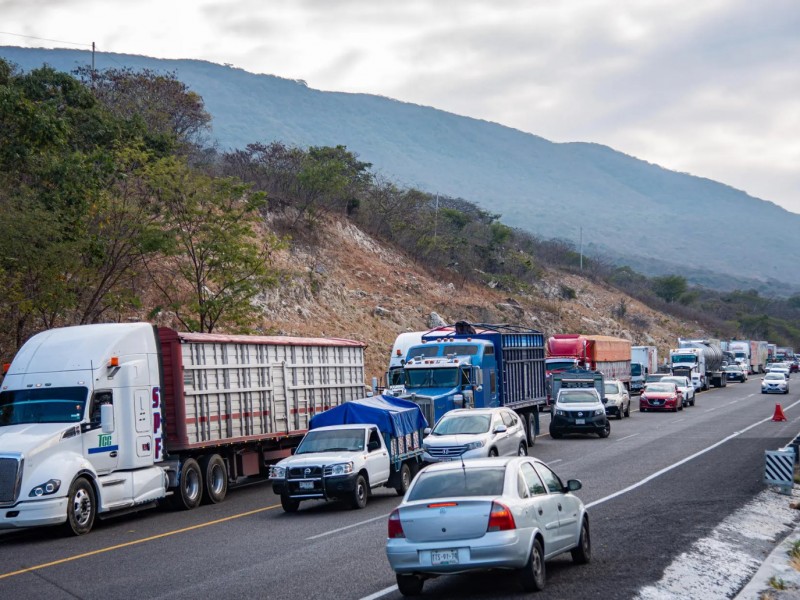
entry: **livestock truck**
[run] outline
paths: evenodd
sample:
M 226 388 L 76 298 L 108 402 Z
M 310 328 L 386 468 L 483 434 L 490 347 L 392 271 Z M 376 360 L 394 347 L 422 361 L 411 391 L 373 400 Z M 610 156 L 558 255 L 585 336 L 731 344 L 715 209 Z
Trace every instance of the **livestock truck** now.
M 96 518 L 152 506 L 166 498 L 175 508 L 193 509 L 203 500 L 212 504 L 223 500 L 229 487 L 251 476 L 266 476 L 266 461 L 288 455 L 307 430 L 310 418 L 316 413 L 364 395 L 364 343 L 340 339 L 183 333 L 142 323 L 89 325 L 54 329 L 35 335 L 23 345 L 11 364 L 0 389 L 0 529 L 62 524 L 67 532 L 78 535 L 90 532 Z
M 658 366 L 658 354 L 657 347 L 653 346 L 633 346 L 631 349 L 631 374 L 630 391 L 634 393 L 641 392 L 646 381 L 647 375 L 657 372 Z
M 631 378 L 631 343 L 627 340 L 609 336 L 569 334 L 556 334 L 547 340 L 547 353 L 546 366 L 548 376 L 571 369 L 582 369 L 601 372 L 606 379 L 616 379 L 621 381 L 628 390 L 630 390 Z
M 512 325 L 473 324 L 463 321 L 451 326 L 438 328 L 423 334 L 423 343 L 409 348 L 405 365 L 406 375 L 406 398 L 418 404 L 429 423 L 433 424 L 445 413 L 455 408 L 507 406 L 519 414 L 525 425 L 529 445 L 533 445 L 539 430 L 539 407 L 546 403 L 544 351 L 544 335 L 539 331 Z
M 725 373 L 722 369 L 723 353 L 717 340 L 689 340 L 679 339 L 679 348 L 670 351 L 670 367 L 673 375 L 688 377 L 692 382 L 696 390 L 707 390 L 710 386 L 719 387 L 726 387 L 727 381 Z

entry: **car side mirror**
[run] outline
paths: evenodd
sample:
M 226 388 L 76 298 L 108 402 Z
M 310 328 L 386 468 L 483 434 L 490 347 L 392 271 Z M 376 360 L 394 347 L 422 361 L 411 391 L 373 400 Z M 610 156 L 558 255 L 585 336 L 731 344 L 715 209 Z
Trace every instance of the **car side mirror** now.
M 574 492 L 579 490 L 582 488 L 582 484 L 580 480 L 575 479 L 571 479 L 567 481 L 566 491 L 570 492 Z
M 427 427 L 423 429 L 423 435 L 426 436 L 431 434 L 432 430 L 430 427 Z
M 504 425 L 498 425 L 493 431 L 494 435 L 495 434 L 503 433 L 507 431 L 507 427 Z

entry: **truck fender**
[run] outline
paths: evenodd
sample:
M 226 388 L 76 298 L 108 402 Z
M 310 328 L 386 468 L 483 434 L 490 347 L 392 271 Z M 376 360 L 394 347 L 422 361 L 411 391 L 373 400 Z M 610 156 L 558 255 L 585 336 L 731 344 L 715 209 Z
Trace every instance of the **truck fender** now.
M 94 488 L 99 504 L 99 487 L 96 482 L 96 473 L 92 465 L 83 455 L 69 452 L 60 454 L 54 454 L 41 462 L 33 469 L 24 475 L 25 482 L 20 490 L 20 499 L 27 498 L 31 489 L 52 479 L 60 480 L 61 484 L 55 497 L 66 497 L 71 485 L 77 478 L 82 476 L 86 478 Z

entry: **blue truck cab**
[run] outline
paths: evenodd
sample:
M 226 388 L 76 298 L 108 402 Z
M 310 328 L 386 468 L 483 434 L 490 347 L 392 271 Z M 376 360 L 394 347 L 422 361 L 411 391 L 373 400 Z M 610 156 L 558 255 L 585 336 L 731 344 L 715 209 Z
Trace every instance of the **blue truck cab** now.
M 546 403 L 544 351 L 544 337 L 541 332 L 520 327 L 505 325 L 471 324 L 463 321 L 454 325 L 432 330 L 422 336 L 423 343 L 409 347 L 404 367 L 406 372 L 405 397 L 418 404 L 429 423 L 434 423 L 447 412 L 456 408 L 477 408 L 505 406 L 515 410 L 525 422 L 529 445 L 533 444 L 539 431 L 539 407 Z

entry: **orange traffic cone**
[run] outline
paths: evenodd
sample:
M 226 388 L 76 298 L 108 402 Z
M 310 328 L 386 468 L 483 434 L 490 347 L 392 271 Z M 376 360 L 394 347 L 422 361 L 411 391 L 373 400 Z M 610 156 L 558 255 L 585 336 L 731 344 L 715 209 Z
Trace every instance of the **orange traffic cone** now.
M 784 414 L 780 403 L 776 403 L 774 414 L 771 421 L 787 421 L 787 420 Z

